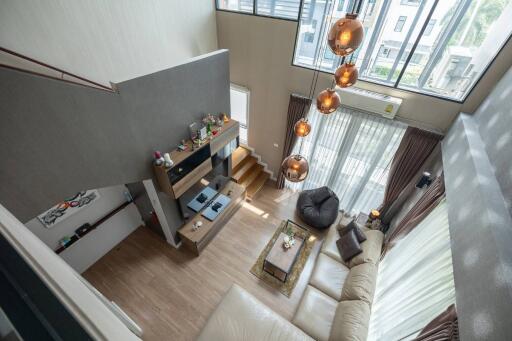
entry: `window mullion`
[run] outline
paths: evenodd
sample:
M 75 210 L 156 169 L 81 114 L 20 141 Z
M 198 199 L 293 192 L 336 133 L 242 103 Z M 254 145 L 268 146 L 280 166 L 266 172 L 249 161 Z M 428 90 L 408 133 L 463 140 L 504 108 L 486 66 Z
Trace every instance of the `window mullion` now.
M 323 39 L 324 36 L 327 37 L 327 33 L 325 36 L 324 33 L 324 29 L 328 29 L 330 28 L 326 28 L 327 21 L 327 17 L 326 17 L 328 10 L 327 12 L 329 2 L 334 0 L 326 0 L 326 3 L 324 8 L 323 19 L 321 22 L 319 33 L 320 34 L 315 45 L 315 52 L 313 60 L 313 69 L 318 69 L 318 70 L 322 69 L 320 64 L 318 68 L 316 66 L 318 62 L 318 58 L 321 58 Z
M 368 49 L 365 53 L 360 69 L 360 73 L 363 74 L 366 70 L 370 61 L 371 56 L 376 48 L 376 43 L 379 37 L 379 34 L 382 29 L 386 17 L 390 8 L 391 0 L 384 0 L 384 4 L 382 6 L 381 11 L 377 19 L 372 35 L 368 44 Z M 371 49 L 370 51 L 370 47 L 374 47 Z
M 464 0 L 459 3 L 454 15 L 454 19 L 450 21 L 448 25 L 448 29 L 444 30 L 444 31 L 439 41 L 429 59 L 418 80 L 418 87 L 421 88 L 423 87 L 432 71 L 436 65 L 449 41 L 457 27 L 461 21 L 464 15 L 471 4 L 471 0 Z
M 257 13 L 257 0 L 253 0 L 253 15 L 256 15 Z
M 419 7 L 404 40 L 397 56 L 389 73 L 387 77 L 387 81 L 390 82 L 393 76 L 396 69 L 397 68 L 410 40 L 416 26 L 424 10 L 428 0 L 425 0 L 421 2 Z M 413 46 L 413 50 L 421 38 L 422 34 L 421 30 Z M 436 0 L 431 8 L 435 8 L 438 0 Z M 423 28 L 430 18 L 426 18 L 428 19 L 423 23 Z M 409 53 L 408 59 L 413 54 L 411 49 L 411 53 Z M 401 70 L 405 69 L 405 63 L 403 69 Z
M 435 0 L 434 3 L 429 12 L 426 19 L 423 24 L 421 28 L 417 38 L 415 41 L 407 58 L 405 61 L 401 71 L 394 85 L 395 88 L 397 88 L 406 70 L 409 63 L 412 58 L 417 47 L 432 16 L 440 0 Z M 401 55 L 400 53 L 395 63 L 397 66 L 397 61 L 399 62 Z M 392 71 L 393 73 L 396 68 L 395 64 Z M 409 36 L 407 39 L 408 40 Z

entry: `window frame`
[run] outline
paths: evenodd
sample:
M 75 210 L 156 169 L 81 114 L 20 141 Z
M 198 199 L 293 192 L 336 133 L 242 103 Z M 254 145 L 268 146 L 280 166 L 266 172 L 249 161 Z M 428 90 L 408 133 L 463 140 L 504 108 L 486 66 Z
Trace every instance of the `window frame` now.
M 219 5 L 219 0 L 214 0 L 216 11 L 226 12 L 259 17 L 266 18 L 295 22 L 299 23 L 299 18 L 301 17 L 301 13 L 304 0 L 300 0 L 298 14 L 296 19 L 275 16 L 265 15 L 257 13 L 257 1 L 259 0 L 252 0 L 253 2 L 253 8 L 252 12 L 237 11 L 226 9 L 220 8 Z
M 484 69 L 478 78 L 471 87 L 461 99 L 456 99 L 432 92 L 415 90 L 405 87 L 399 87 L 399 84 L 416 49 L 428 25 L 437 6 L 437 1 L 430 10 L 410 51 L 401 73 L 393 85 L 387 84 L 378 80 L 362 79 L 358 79 L 358 82 L 361 82 L 378 85 L 394 89 L 408 93 L 416 94 L 446 101 L 454 103 L 463 104 L 472 93 L 494 63 L 503 50 L 512 40 L 512 31 Z M 319 72 L 325 74 L 334 75 L 334 72 L 321 70 L 314 66 L 311 67 L 297 64 L 294 61 L 297 48 L 297 44 L 300 31 L 303 4 L 305 0 L 301 0 L 298 17 L 293 53 L 291 57 L 291 66 Z M 235 12 L 239 14 L 243 12 Z
M 239 122 L 241 128 L 246 130 L 247 135 L 247 139 L 246 141 L 242 141 L 241 137 L 240 140 L 240 144 L 244 146 L 248 146 L 250 144 L 248 143 L 249 137 L 249 128 L 250 112 L 250 108 L 251 92 L 249 88 L 230 82 L 230 91 L 233 90 L 240 92 L 245 94 L 247 99 L 246 102 L 246 120 L 245 124 L 241 122 Z
M 427 24 L 426 29 L 424 33 L 424 36 L 427 37 L 431 35 L 434 29 L 435 25 L 437 22 L 437 20 L 435 19 L 430 19 Z
M 407 16 L 403 15 L 400 15 L 398 18 L 397 22 L 395 24 L 394 28 L 394 32 L 400 33 L 402 32 L 405 25 L 407 21 Z

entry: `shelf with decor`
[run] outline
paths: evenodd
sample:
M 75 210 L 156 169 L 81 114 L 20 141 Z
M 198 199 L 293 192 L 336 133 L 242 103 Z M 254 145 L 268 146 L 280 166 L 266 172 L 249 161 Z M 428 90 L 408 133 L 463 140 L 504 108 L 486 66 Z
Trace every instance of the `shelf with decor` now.
M 161 191 L 171 196 L 172 198 L 177 199 L 202 178 L 208 174 L 213 168 L 212 157 L 219 153 L 222 153 L 225 148 L 232 149 L 238 147 L 239 126 L 239 122 L 235 120 L 231 119 L 220 126 L 213 126 L 211 135 L 200 145 L 195 147 L 191 139 L 184 142 L 185 151 L 177 148 L 169 153 L 171 160 L 175 163 L 170 168 L 163 165 L 153 165 L 154 172 Z M 232 141 L 237 141 L 234 146 Z
M 85 224 L 76 230 L 74 234 L 70 237 L 68 242 L 64 245 L 62 245 L 55 249 L 55 253 L 59 254 L 72 246 L 81 239 L 90 233 L 95 230 L 102 224 L 132 203 L 133 201 L 134 200 L 127 201 L 122 204 L 110 212 L 93 224 Z

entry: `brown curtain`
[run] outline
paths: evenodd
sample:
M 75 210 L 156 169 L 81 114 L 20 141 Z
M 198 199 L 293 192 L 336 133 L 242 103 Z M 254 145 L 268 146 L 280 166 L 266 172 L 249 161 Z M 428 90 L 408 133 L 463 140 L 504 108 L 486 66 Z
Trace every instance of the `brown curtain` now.
M 459 337 L 458 320 L 456 310 L 454 305 L 452 304 L 442 313 L 435 318 L 423 328 L 419 335 L 413 341 L 458 341 Z
M 297 121 L 302 118 L 305 117 L 308 111 L 311 104 L 311 99 L 295 94 L 291 94 L 290 97 L 287 118 L 286 134 L 285 139 L 282 159 L 284 160 L 288 156 L 289 156 L 294 146 L 296 140 L 296 136 L 294 132 L 294 126 Z M 284 187 L 285 179 L 280 169 L 277 178 L 276 187 L 281 190 Z
M 443 198 L 445 194 L 444 176 L 442 173 L 441 176 L 437 177 L 427 189 L 425 192 L 411 209 L 407 213 L 397 226 L 386 235 L 382 252 L 382 256 L 393 247 L 396 242 L 402 237 L 406 235 L 418 225 L 439 203 Z
M 383 202 L 379 210 L 383 218 L 394 201 L 398 198 L 400 194 L 413 178 L 423 164 L 434 149 L 437 144 L 443 137 L 437 134 L 412 127 L 408 127 L 394 156 L 391 164 Z

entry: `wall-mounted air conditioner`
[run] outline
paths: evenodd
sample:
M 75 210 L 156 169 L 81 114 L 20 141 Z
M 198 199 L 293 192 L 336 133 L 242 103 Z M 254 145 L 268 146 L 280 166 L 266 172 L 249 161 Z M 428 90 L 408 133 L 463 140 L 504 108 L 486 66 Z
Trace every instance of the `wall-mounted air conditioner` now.
M 366 90 L 354 87 L 338 89 L 342 105 L 353 108 L 381 115 L 392 120 L 394 118 L 402 102 L 402 99 Z

